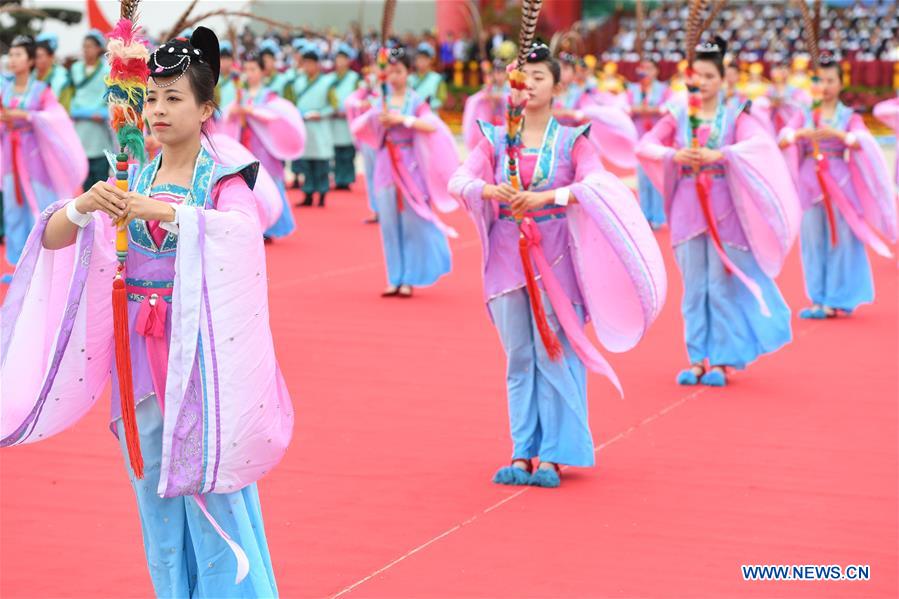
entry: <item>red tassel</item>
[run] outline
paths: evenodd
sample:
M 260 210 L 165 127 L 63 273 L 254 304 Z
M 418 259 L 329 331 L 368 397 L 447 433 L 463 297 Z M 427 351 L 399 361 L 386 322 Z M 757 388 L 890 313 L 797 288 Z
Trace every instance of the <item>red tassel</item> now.
M 707 187 L 700 173 L 696 172 L 695 177 L 697 194 L 703 214 L 708 226 L 708 232 L 714 245 L 719 252 L 724 253 L 723 247 L 717 227 L 717 223 L 712 208 Z M 726 264 L 724 267 L 725 271 L 730 274 L 730 270 Z
M 838 237 L 833 206 L 829 195 L 827 189 L 823 171 L 827 170 L 827 164 L 825 159 L 819 160 L 815 160 L 816 174 L 822 193 L 822 202 L 824 205 L 826 215 L 830 231 L 831 246 L 836 246 L 838 242 Z
M 528 242 L 525 236 L 521 235 L 519 242 L 519 251 L 524 270 L 527 290 L 529 297 L 533 315 L 542 341 L 550 358 L 558 361 L 563 355 L 563 349 L 557 337 L 550 327 L 548 323 L 539 288 L 535 276 L 528 249 Z
M 114 327 L 115 353 L 119 384 L 121 411 L 126 442 L 131 467 L 137 479 L 143 479 L 143 462 L 136 418 L 131 365 L 127 299 L 127 294 L 123 278 L 119 275 L 113 280 L 113 295 L 112 299 Z

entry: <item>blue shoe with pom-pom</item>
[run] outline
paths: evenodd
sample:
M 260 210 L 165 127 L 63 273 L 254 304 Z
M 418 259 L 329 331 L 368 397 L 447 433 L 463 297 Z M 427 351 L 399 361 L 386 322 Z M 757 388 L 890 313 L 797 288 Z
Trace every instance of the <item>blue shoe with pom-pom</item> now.
M 1 277 L 0 278 L 0 283 L 8 285 L 11 284 L 12 280 L 12 275 L 10 274 L 6 274 Z
M 812 320 L 827 319 L 827 314 L 823 309 L 819 307 L 811 307 L 800 310 L 799 317 L 802 319 L 814 319 Z
M 531 486 L 547 488 L 556 488 L 560 486 L 561 482 L 558 466 L 554 464 L 552 469 L 544 468 L 538 468 L 530 477 L 529 483 Z
M 530 460 L 519 459 L 513 461 L 512 465 L 501 467 L 494 475 L 492 481 L 497 484 L 519 486 L 525 486 L 529 484 L 533 468 Z M 526 462 L 527 469 L 520 468 L 514 465 L 515 462 Z
M 677 384 L 685 386 L 694 386 L 698 384 L 700 375 L 697 375 L 693 367 L 680 371 L 677 377 Z
M 704 374 L 700 380 L 703 385 L 713 387 L 725 387 L 727 383 L 724 371 L 720 369 L 713 369 Z

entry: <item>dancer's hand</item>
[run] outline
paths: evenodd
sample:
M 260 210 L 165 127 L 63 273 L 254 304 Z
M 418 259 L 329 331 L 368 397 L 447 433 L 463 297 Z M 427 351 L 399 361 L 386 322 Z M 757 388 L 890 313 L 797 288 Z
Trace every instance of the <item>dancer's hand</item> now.
M 482 191 L 482 196 L 486 199 L 494 200 L 498 201 L 511 202 L 517 193 L 517 191 L 511 184 L 504 183 L 499 185 L 486 184 Z
M 4 122 L 11 122 L 15 120 L 28 120 L 28 112 L 24 110 L 18 109 L 4 109 L 0 111 L 0 119 Z
M 305 114 L 303 118 L 307 121 L 316 121 L 321 120 L 321 116 L 319 112 L 313 111 L 311 111 Z
M 138 218 L 148 221 L 173 222 L 175 218 L 175 210 L 172 204 L 158 200 L 153 199 L 136 192 L 128 192 L 123 195 L 126 204 L 124 225 L 128 225 L 132 220 Z
M 125 213 L 126 208 L 125 193 L 117 187 L 104 181 L 98 181 L 90 188 L 74 200 L 76 210 L 84 215 L 99 210 L 106 213 L 114 220 L 121 218 Z
M 382 126 L 389 127 L 401 125 L 405 119 L 404 115 L 394 111 L 385 112 L 379 113 L 378 119 Z
M 689 148 L 682 148 L 675 153 L 673 159 L 676 163 L 693 167 L 697 167 L 701 165 L 701 157 L 700 150 Z
M 700 148 L 699 151 L 700 159 L 700 163 L 703 165 L 711 164 L 723 161 L 724 157 L 723 153 L 717 150 L 713 150 L 708 148 Z
M 554 193 L 551 191 L 535 192 L 531 191 L 518 191 L 511 201 L 511 210 L 517 216 L 521 216 L 527 211 L 544 207 L 545 205 L 554 201 Z

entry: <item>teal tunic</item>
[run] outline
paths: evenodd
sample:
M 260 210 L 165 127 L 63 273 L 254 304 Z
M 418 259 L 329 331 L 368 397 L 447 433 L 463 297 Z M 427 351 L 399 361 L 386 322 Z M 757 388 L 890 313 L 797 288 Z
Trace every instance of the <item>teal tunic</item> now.
M 69 87 L 70 77 L 68 72 L 62 65 L 54 64 L 48 72 L 47 76 L 40 80 L 47 82 L 59 101 L 63 104 L 63 92 Z
M 87 70 L 83 61 L 78 61 L 71 67 L 71 80 L 74 87 L 74 94 L 71 101 L 70 114 L 75 123 L 75 128 L 88 158 L 104 157 L 104 152 L 113 148 L 112 132 L 108 123 L 108 107 L 103 97 L 106 89 L 105 79 L 110 73 L 108 62 L 100 61 L 95 69 Z M 94 121 L 93 117 L 101 117 L 101 122 Z
M 227 78 L 220 79 L 216 89 L 217 102 L 221 111 L 223 111 L 236 100 L 237 90 L 234 80 L 230 77 L 225 77 Z
M 344 106 L 347 99 L 357 88 L 360 78 L 359 74 L 354 71 L 349 70 L 342 76 L 335 73 L 336 78 L 332 88 L 331 96 L 332 106 L 336 109 L 332 123 L 333 143 L 335 147 L 343 147 L 352 145 L 353 141 L 346 118 Z
M 433 71 L 430 71 L 422 77 L 417 74 L 409 75 L 408 84 L 420 97 L 429 99 L 429 105 L 434 110 L 441 108 L 446 97 L 446 85 L 441 75 Z
M 331 120 L 334 110 L 329 98 L 331 88 L 335 81 L 335 74 L 320 74 L 310 81 L 303 72 L 295 80 L 292 87 L 296 100 L 296 104 L 304 120 L 306 131 L 306 142 L 304 154 L 301 158 L 307 160 L 331 160 L 334 156 L 334 145 Z M 307 114 L 317 112 L 322 118 L 318 120 L 307 120 Z

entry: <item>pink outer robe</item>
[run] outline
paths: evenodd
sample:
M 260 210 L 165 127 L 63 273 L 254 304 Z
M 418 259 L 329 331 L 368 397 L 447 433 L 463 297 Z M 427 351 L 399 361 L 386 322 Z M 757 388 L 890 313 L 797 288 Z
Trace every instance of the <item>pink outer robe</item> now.
M 191 191 L 197 203 L 180 208 L 174 284 L 169 314 L 171 334 L 165 380 L 163 451 L 158 495 L 165 497 L 213 492 L 230 493 L 258 480 L 282 459 L 293 433 L 293 408 L 274 353 L 268 315 L 267 286 L 261 228 L 256 200 L 236 168 L 215 164 L 207 152 L 201 150 Z M 114 365 L 111 284 L 117 263 L 114 248 L 114 228 L 105 214 L 96 213 L 71 246 L 55 251 L 44 249 L 41 242 L 49 217 L 68 202 L 60 201 L 43 212 L 29 239 L 0 314 L 1 349 L 0 372 L 3 383 L 0 428 L 0 447 L 35 442 L 66 430 L 84 416 L 106 388 Z M 203 443 L 195 447 L 189 440 L 199 435 Z

